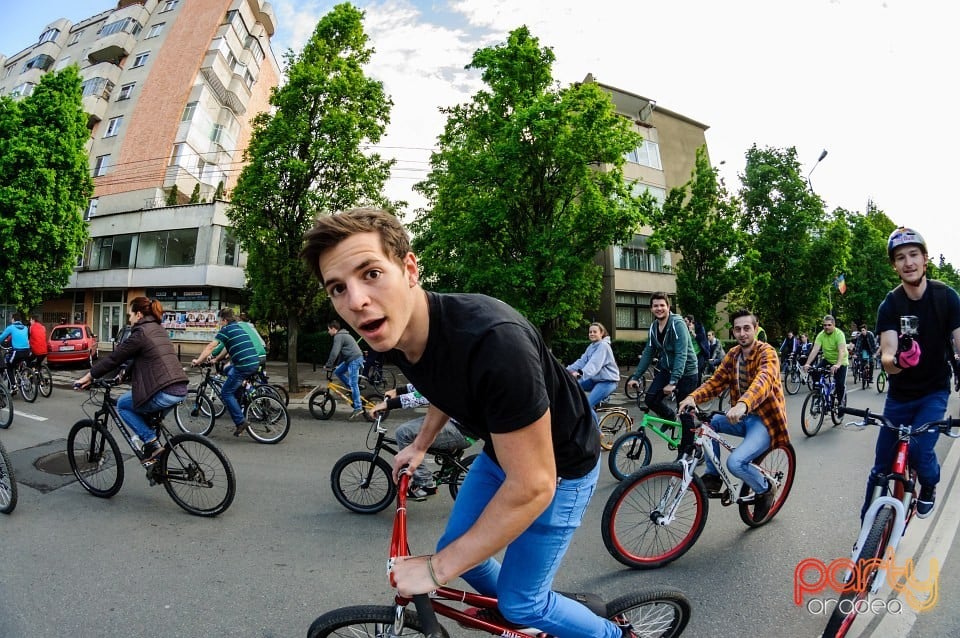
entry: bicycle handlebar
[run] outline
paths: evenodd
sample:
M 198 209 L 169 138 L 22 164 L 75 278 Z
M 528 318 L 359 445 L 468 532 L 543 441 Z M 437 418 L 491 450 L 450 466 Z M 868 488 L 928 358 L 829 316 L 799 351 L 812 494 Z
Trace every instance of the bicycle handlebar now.
M 895 426 L 885 415 L 872 413 L 869 408 L 863 410 L 845 406 L 841 406 L 838 411 L 841 418 L 847 415 L 859 417 L 863 419 L 861 426 L 870 425 L 876 425 L 900 432 L 904 430 L 911 435 L 916 435 L 925 432 L 931 428 L 936 428 L 946 435 L 952 438 L 960 438 L 960 431 L 954 434 L 949 431 L 955 428 L 960 428 L 960 420 L 949 417 L 945 419 L 932 421 L 918 426 Z

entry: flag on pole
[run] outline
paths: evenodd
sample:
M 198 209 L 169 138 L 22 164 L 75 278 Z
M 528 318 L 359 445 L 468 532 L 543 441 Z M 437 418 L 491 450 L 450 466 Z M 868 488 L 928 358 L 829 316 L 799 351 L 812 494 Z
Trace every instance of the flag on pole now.
M 846 290 L 845 276 L 842 274 L 835 279 L 833 283 L 838 289 L 841 294 L 845 294 Z

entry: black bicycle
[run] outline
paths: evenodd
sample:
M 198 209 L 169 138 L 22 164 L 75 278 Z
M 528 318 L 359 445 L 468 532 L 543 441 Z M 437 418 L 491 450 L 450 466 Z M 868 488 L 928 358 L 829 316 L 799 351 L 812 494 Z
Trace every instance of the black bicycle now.
M 383 422 L 387 412 L 380 412 L 367 433 L 367 452 L 359 451 L 346 454 L 337 461 L 331 472 L 331 485 L 334 495 L 341 504 L 352 511 L 364 514 L 377 513 L 389 506 L 396 496 L 397 487 L 393 480 L 391 464 L 380 454 L 384 452 L 395 455 L 399 452 L 396 439 L 387 436 L 387 429 Z M 432 455 L 438 468 L 433 472 L 435 484 L 448 484 L 451 496 L 455 499 L 466 474 L 477 455 L 464 456 L 464 450 L 450 452 L 431 448 L 426 454 Z
M 12 396 L 4 383 L 0 383 L 0 429 L 6 429 L 12 424 L 14 413 L 13 401 Z
M 38 381 L 33 369 L 29 364 L 27 359 L 22 359 L 16 365 L 14 369 L 14 380 L 17 390 L 24 400 L 31 403 L 35 401 L 38 395 L 39 388 Z M 9 388 L 11 396 L 14 394 L 14 388 L 10 387 L 10 381 L 5 369 L 0 374 L 2 374 L 3 380 L 3 384 Z M 11 349 L 11 348 L 4 347 L 2 350 L 4 363 Z
M 147 423 L 155 432 L 164 449 L 154 463 L 145 468 L 150 485 L 162 484 L 174 502 L 191 514 L 208 517 L 215 516 L 225 511 L 233 501 L 236 491 L 236 481 L 233 467 L 223 452 L 206 437 L 188 433 L 171 436 L 163 422 L 164 410 L 148 416 Z M 82 405 L 89 417 L 74 424 L 67 437 L 67 456 L 73 473 L 84 488 L 93 495 L 102 498 L 112 497 L 120 490 L 124 477 L 124 460 L 116 440 L 109 430 L 111 422 L 119 431 L 139 461 L 145 461 L 145 455 L 134 440 L 132 432 L 120 417 L 111 390 L 118 382 L 114 379 L 96 379 L 91 383 L 88 397 Z M 87 413 L 88 405 L 98 408 L 92 415 Z
M 7 514 L 11 513 L 15 508 L 18 500 L 17 485 L 12 463 L 6 449 L 0 440 L 0 513 Z

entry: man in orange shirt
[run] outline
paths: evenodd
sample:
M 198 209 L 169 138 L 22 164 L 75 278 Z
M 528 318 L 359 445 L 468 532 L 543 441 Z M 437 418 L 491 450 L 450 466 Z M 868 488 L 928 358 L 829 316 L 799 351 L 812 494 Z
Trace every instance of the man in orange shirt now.
M 32 356 L 31 363 L 35 370 L 39 370 L 42 363 L 48 353 L 48 347 L 47 332 L 45 327 L 41 321 L 39 315 L 34 315 L 31 319 L 29 329 L 29 343 Z

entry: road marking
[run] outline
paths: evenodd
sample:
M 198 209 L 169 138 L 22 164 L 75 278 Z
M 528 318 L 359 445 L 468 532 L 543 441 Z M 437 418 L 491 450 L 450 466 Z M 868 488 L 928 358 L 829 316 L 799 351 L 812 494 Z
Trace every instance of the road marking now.
M 27 412 L 14 409 L 14 417 L 20 417 L 20 416 L 37 421 L 47 421 L 49 418 Z

